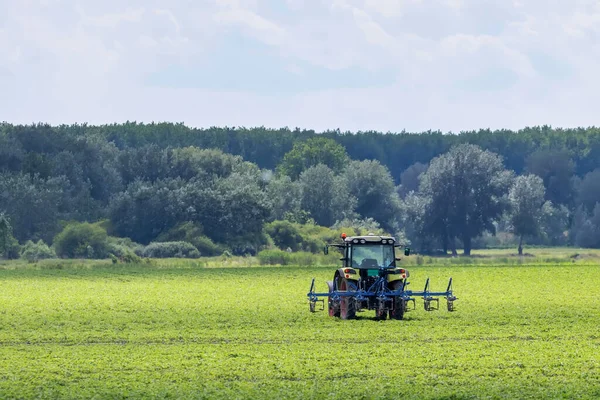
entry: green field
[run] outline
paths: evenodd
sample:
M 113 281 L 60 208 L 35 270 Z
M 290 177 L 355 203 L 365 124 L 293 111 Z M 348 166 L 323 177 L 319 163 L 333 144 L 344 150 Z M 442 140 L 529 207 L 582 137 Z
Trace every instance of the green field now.
M 0 272 L 0 398 L 316 398 L 422 398 L 451 399 L 484 398 L 600 398 L 600 268 L 597 261 L 581 261 L 516 265 L 411 265 L 411 289 L 421 289 L 427 277 L 431 277 L 433 289 L 444 289 L 449 276 L 454 278 L 457 312 L 424 312 L 422 302 L 401 321 L 374 321 L 372 312 L 361 313 L 359 320 L 343 321 L 330 318 L 326 312 L 309 313 L 306 295 L 312 276 L 323 291 L 334 270 L 330 267 L 206 267 L 194 262 L 130 266 L 102 264 L 71 265 L 57 270 L 57 263 L 41 267 L 4 265 Z

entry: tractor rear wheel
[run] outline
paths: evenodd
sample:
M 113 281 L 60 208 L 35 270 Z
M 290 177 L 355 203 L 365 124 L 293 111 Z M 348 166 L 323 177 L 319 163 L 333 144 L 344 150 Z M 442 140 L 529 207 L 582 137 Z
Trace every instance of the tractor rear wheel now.
M 397 295 L 394 299 L 394 306 L 393 310 L 390 310 L 390 319 L 402 320 L 403 319 L 406 306 L 404 299 Z M 402 287 L 402 281 L 397 281 L 392 283 L 392 290 L 397 291 Z
M 328 306 L 329 316 L 332 317 L 339 317 L 340 315 L 340 307 L 339 301 L 334 301 L 330 295 L 328 298 Z M 333 292 L 334 290 L 334 284 L 331 280 L 327 282 L 329 289 L 329 293 Z
M 340 303 L 340 319 L 351 319 L 355 318 L 356 314 L 356 308 L 355 299 L 351 297 L 347 296 L 342 296 Z M 354 282 L 340 277 L 338 290 L 343 291 L 356 291 L 356 285 Z

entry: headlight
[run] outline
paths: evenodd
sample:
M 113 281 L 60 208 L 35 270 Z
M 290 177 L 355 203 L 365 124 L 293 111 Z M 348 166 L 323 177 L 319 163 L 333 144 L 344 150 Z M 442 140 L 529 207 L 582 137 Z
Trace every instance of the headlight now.
M 383 245 L 384 244 L 387 244 L 387 240 L 383 239 L 385 240 L 382 240 Z
M 361 239 L 361 243 L 363 244 L 366 243 L 365 239 Z

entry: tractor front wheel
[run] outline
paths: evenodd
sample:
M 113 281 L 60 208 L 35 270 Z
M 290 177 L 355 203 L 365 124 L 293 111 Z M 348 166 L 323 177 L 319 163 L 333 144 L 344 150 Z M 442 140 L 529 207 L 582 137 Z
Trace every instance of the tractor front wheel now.
M 396 296 L 394 299 L 394 305 L 393 310 L 390 310 L 390 319 L 402 320 L 403 319 L 406 306 L 404 299 L 400 296 Z M 397 281 L 393 283 L 392 290 L 397 291 L 402 287 L 402 281 Z
M 355 318 L 356 314 L 356 308 L 355 299 L 349 296 L 342 296 L 340 303 L 340 319 L 351 319 Z M 356 285 L 354 282 L 347 280 L 343 278 L 339 278 L 339 284 L 338 291 L 356 291 Z
M 330 295 L 328 298 L 328 306 L 329 316 L 332 317 L 339 317 L 340 315 L 340 302 L 338 301 L 334 301 Z M 327 283 L 329 288 L 329 293 L 332 293 L 334 290 L 334 285 L 332 281 L 328 281 Z

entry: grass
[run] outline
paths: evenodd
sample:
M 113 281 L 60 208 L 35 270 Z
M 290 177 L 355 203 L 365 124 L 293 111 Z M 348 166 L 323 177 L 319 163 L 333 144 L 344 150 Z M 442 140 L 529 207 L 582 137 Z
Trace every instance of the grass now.
M 568 255 L 564 262 L 520 265 L 415 265 L 410 268 L 412 289 L 420 289 L 429 276 L 434 289 L 444 289 L 449 276 L 454 278 L 457 312 L 425 312 L 421 304 L 402 321 L 373 321 L 373 312 L 361 313 L 359 320 L 345 321 L 329 318 L 325 312 L 309 313 L 306 295 L 311 278 L 315 276 L 319 290 L 325 290 L 324 281 L 331 279 L 332 267 L 262 267 L 254 264 L 248 269 L 241 262 L 220 268 L 216 262 L 162 260 L 142 265 L 71 262 L 58 269 L 58 263 L 6 264 L 0 272 L 0 398 L 362 398 L 476 399 L 529 398 L 600 398 L 600 330 L 598 326 L 600 269 L 595 259 L 570 260 Z

